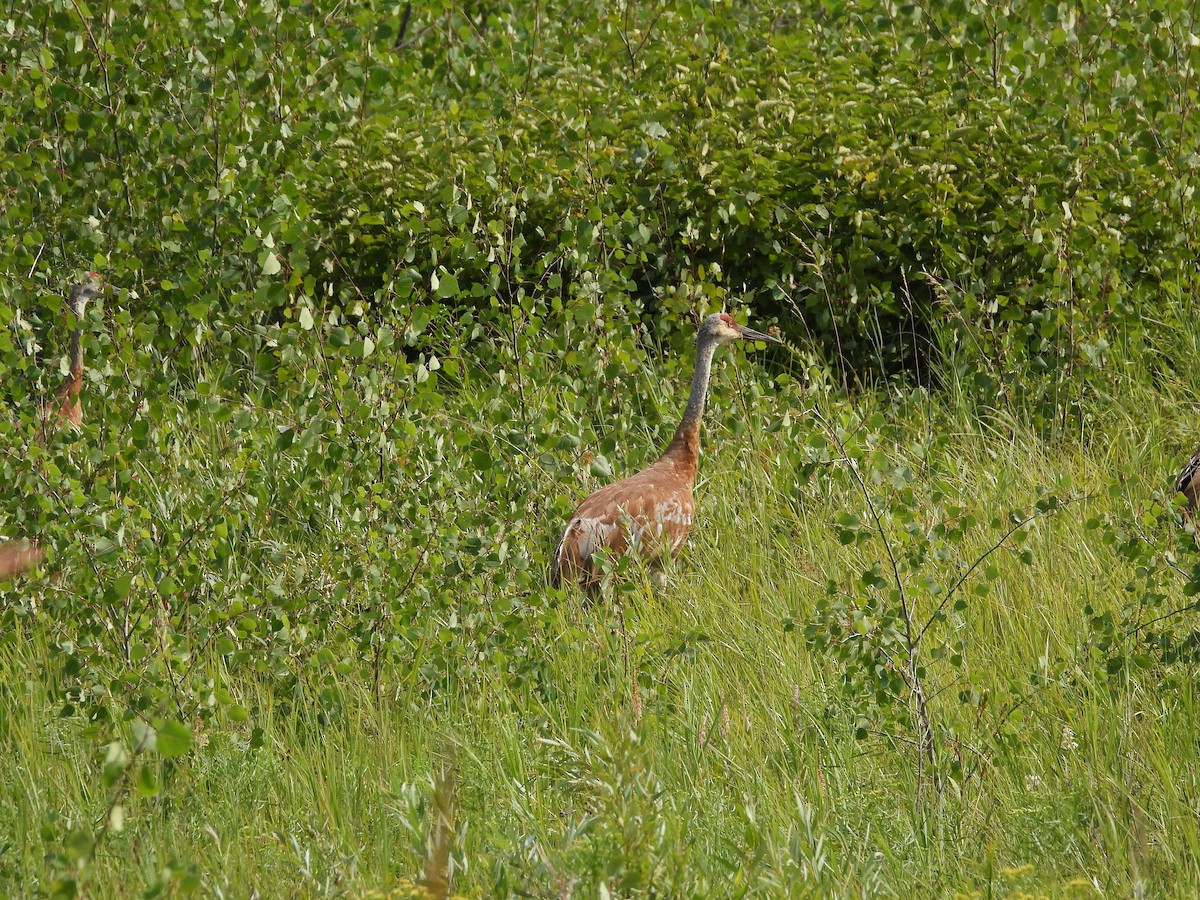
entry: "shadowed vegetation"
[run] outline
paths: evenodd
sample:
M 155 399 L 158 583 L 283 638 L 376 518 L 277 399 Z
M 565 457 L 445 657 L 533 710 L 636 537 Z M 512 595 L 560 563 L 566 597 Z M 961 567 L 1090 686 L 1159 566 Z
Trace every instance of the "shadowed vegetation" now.
M 570 896 L 1194 896 L 1200 887 L 1194 695 L 1200 554 L 1169 487 L 1196 442 L 1196 73 L 1200 25 L 1182 2 L 1085 11 L 1067 4 L 666 4 L 112 3 L 103 8 L 54 0 L 9 12 L 0 53 L 0 262 L 0 535 L 34 541 L 42 563 L 0 587 L 0 892 L 31 895 Z M 653 461 L 681 417 L 699 317 L 721 310 L 788 336 L 788 346 L 716 360 L 696 496 L 698 525 L 658 593 L 637 564 L 615 559 L 608 599 L 590 606 L 546 584 L 551 550 L 581 497 Z M 71 370 L 72 346 L 86 346 L 80 425 L 38 442 L 43 410 Z M 65 326 L 63 294 L 92 268 L 109 287 Z

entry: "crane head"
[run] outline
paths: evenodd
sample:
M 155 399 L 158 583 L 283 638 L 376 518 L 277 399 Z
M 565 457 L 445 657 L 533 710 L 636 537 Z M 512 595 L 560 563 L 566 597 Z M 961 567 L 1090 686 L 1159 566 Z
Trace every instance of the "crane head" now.
M 87 301 L 101 293 L 103 281 L 101 276 L 94 272 L 88 272 L 85 280 L 74 285 L 68 299 L 68 306 L 77 318 L 82 320 Z
M 738 325 L 732 317 L 725 313 L 714 313 L 703 320 L 700 327 L 698 337 L 699 341 L 715 341 L 720 344 L 731 343 L 738 340 L 756 340 L 771 343 L 784 343 L 779 338 L 745 326 Z

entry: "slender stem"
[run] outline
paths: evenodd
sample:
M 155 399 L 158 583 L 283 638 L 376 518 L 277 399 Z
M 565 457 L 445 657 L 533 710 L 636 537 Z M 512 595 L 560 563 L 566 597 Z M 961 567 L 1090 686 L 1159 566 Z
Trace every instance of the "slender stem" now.
M 969 568 L 958 578 L 916 636 L 916 641 L 920 642 L 925 633 L 936 620 L 956 593 L 975 570 L 991 555 L 1005 544 L 1010 536 L 1031 522 L 1046 515 L 1060 510 L 1076 502 L 1093 498 L 1094 494 L 1068 499 L 1046 509 L 1037 511 L 1012 525 L 998 540 L 973 562 Z
M 916 709 L 920 745 L 925 754 L 919 758 L 922 764 L 927 757 L 931 770 L 936 766 L 936 742 L 928 707 L 928 700 L 918 673 L 918 663 L 919 635 L 914 640 L 913 627 L 913 612 L 910 607 L 891 541 L 865 483 L 835 428 L 824 420 L 814 408 L 814 413 L 838 449 L 859 488 L 875 523 L 877 531 L 884 545 L 891 567 L 903 618 L 903 632 L 906 654 L 907 676 L 902 675 L 908 683 Z M 923 766 L 918 767 L 918 797 L 921 792 Z
M 1172 610 L 1171 611 L 1139 624 L 1135 627 L 1125 632 L 1126 636 L 1132 637 L 1136 635 L 1144 629 L 1161 621 L 1195 609 L 1200 605 L 1200 601 L 1196 601 Z

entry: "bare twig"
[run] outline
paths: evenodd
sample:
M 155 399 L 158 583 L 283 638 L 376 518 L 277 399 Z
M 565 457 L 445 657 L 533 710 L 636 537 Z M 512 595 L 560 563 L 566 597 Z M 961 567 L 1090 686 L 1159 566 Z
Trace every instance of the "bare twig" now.
M 406 4 L 403 14 L 397 37 L 393 47 L 394 50 L 401 50 L 405 45 L 405 38 L 410 20 L 412 8 L 411 2 Z
M 921 759 L 928 760 L 931 770 L 936 762 L 936 747 L 928 706 L 928 700 L 918 674 L 917 653 L 920 637 L 913 637 L 913 618 L 891 541 L 883 525 L 881 518 L 862 477 L 837 433 L 814 408 L 814 414 L 838 448 L 859 488 L 866 502 L 888 556 L 901 607 L 904 631 L 907 673 L 906 677 L 916 709 L 918 724 Z M 918 793 L 920 792 L 921 770 L 918 771 Z
M 1070 499 L 1052 507 L 1036 512 L 1016 523 L 1006 531 L 1004 535 L 985 552 L 977 558 L 971 566 L 959 577 L 917 635 L 918 643 L 959 589 L 975 570 L 991 555 L 1003 546 L 1011 535 L 1033 521 L 1077 502 L 1094 497 L 1096 495 L 1086 495 Z
M 1126 632 L 1126 635 L 1131 637 L 1137 634 L 1144 629 L 1161 621 L 1189 611 L 1197 609 L 1200 605 L 1200 600 L 1196 600 L 1191 603 L 1181 607 L 1177 608 L 1138 625 L 1134 628 Z

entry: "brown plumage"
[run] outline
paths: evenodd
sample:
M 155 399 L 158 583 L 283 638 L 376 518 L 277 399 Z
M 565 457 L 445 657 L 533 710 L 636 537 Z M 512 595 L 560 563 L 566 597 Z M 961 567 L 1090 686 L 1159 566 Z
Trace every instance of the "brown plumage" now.
M 67 306 L 74 319 L 74 326 L 71 333 L 68 357 L 69 361 L 69 372 L 68 379 L 57 392 L 54 401 L 44 408 L 39 436 L 42 443 L 47 443 L 60 427 L 66 426 L 78 430 L 82 423 L 81 393 L 83 380 L 82 324 L 87 301 L 100 293 L 100 275 L 89 271 L 87 280 L 74 285 L 69 296 Z
M 0 544 L 0 581 L 5 580 L 39 563 L 44 557 L 44 552 L 40 548 L 25 541 L 7 541 Z
M 566 582 L 578 582 L 591 592 L 598 590 L 601 573 L 592 556 L 604 547 L 616 555 L 632 553 L 648 561 L 658 572 L 664 552 L 677 556 L 690 531 L 694 513 L 693 488 L 697 473 L 701 426 L 715 349 L 721 345 L 742 339 L 781 343 L 779 339 L 737 324 L 730 316 L 720 313 L 707 316 L 697 333 L 697 356 L 688 406 L 670 444 L 657 461 L 639 473 L 598 490 L 582 502 L 570 520 L 553 556 L 550 581 L 555 588 Z
M 1182 493 L 1186 499 L 1186 503 L 1183 508 L 1187 514 L 1194 515 L 1197 503 L 1197 499 L 1200 494 L 1200 449 L 1198 449 L 1184 466 L 1177 477 L 1174 488 L 1176 493 Z

